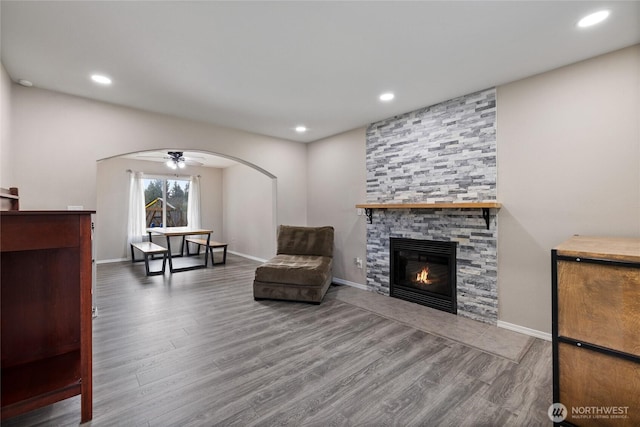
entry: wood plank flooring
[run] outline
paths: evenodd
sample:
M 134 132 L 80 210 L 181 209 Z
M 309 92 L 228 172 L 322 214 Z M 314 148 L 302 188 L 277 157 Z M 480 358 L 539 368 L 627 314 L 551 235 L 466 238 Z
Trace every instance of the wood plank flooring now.
M 446 338 L 491 354 L 505 358 L 515 362 L 519 362 L 533 342 L 533 338 L 526 335 L 508 330 L 443 311 L 427 308 L 418 304 L 389 297 L 372 292 L 366 292 L 350 286 L 333 287 L 331 296 L 349 304 L 368 310 L 382 316 L 414 327 L 428 333 Z
M 322 305 L 272 301 L 253 301 L 251 286 L 257 262 L 229 254 L 226 265 L 163 276 L 145 277 L 143 265 L 126 263 L 98 265 L 97 302 L 100 314 L 94 321 L 94 417 L 90 426 L 266 426 L 281 425 L 304 426 L 528 426 L 551 425 L 546 413 L 552 398 L 550 343 L 535 339 L 518 363 L 448 339 L 442 329 L 437 336 L 339 300 L 333 286 Z M 2 426 L 78 426 L 81 414 L 78 396 L 2 422 Z

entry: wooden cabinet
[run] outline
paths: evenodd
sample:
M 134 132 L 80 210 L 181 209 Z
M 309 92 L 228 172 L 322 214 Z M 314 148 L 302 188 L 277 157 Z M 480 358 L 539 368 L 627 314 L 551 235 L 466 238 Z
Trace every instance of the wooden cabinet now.
M 588 426 L 640 426 L 640 239 L 624 238 L 598 238 L 575 236 L 552 250 L 553 370 L 554 402 L 563 404 L 567 410 L 565 425 Z
M 92 417 L 92 302 L 91 289 L 92 275 L 91 212 L 86 211 L 0 211 L 1 363 L 1 414 L 3 419 L 80 394 L 81 398 L 81 422 L 89 421 Z

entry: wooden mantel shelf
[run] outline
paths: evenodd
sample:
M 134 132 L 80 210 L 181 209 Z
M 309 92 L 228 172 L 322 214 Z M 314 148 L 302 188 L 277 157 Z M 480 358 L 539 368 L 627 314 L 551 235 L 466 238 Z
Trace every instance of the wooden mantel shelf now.
M 372 222 L 372 210 L 375 209 L 482 209 L 482 214 L 488 229 L 490 228 L 490 209 L 500 209 L 502 205 L 497 202 L 442 202 L 440 203 L 371 203 L 357 204 L 355 208 L 360 208 L 365 209 L 365 213 L 367 217 L 367 221 L 370 225 Z
M 355 208 L 374 209 L 472 209 L 493 208 L 498 209 L 501 207 L 501 203 L 493 202 L 455 202 L 447 203 L 443 202 L 441 203 L 373 203 L 357 204 Z

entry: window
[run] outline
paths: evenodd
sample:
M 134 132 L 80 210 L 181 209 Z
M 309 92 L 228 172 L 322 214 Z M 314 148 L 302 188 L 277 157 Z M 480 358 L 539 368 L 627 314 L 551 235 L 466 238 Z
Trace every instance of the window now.
M 186 179 L 182 179 L 158 177 L 152 178 L 144 178 L 143 181 L 145 200 L 145 217 L 146 227 L 175 227 L 188 226 L 187 210 L 188 204 L 190 181 Z

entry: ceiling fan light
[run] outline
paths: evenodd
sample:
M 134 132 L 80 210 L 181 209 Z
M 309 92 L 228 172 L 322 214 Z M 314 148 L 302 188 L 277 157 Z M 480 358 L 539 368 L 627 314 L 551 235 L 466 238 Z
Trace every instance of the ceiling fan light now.
M 178 167 L 182 169 L 186 166 L 184 161 L 180 161 L 179 163 L 178 161 Z
M 167 160 L 165 164 L 166 164 L 167 167 L 173 168 L 174 164 L 173 160 L 172 159 L 168 159 L 170 160 Z

